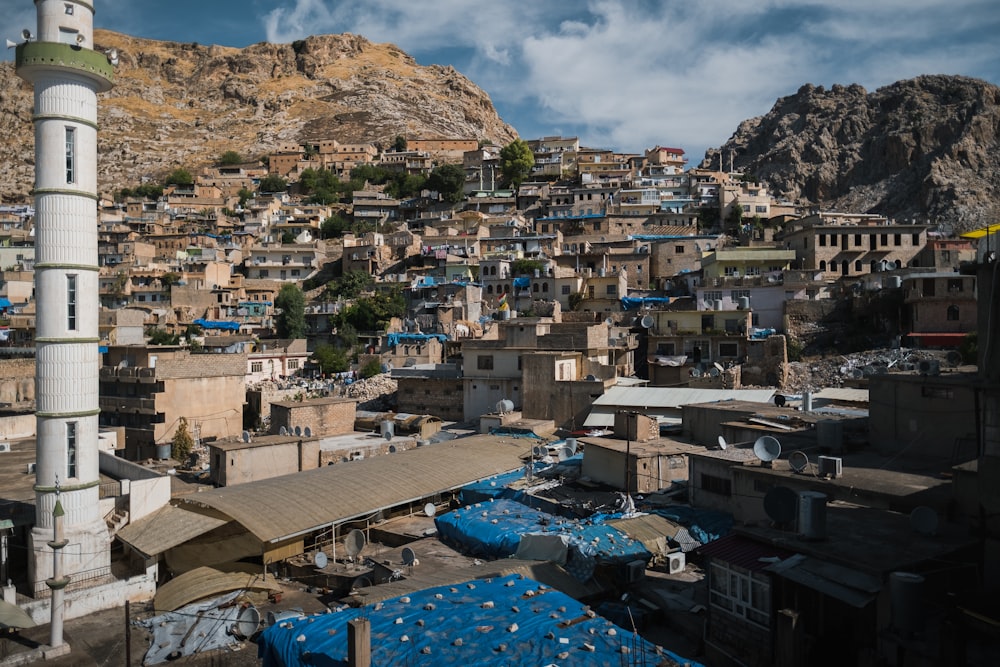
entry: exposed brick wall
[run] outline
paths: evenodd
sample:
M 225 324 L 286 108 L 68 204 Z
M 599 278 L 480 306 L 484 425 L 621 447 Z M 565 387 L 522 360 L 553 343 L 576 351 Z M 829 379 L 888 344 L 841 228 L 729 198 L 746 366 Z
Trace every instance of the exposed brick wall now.
M 311 401 L 293 402 L 276 402 L 271 404 L 271 415 L 270 434 L 279 433 L 282 426 L 291 431 L 297 426 L 304 428 L 309 425 L 313 437 L 320 437 L 352 433 L 354 429 L 357 403 L 352 399 L 316 399 Z
M 463 383 L 461 379 L 423 378 L 416 378 L 399 377 L 397 381 L 397 408 L 399 412 L 414 414 L 428 414 L 436 416 L 445 421 L 463 421 Z

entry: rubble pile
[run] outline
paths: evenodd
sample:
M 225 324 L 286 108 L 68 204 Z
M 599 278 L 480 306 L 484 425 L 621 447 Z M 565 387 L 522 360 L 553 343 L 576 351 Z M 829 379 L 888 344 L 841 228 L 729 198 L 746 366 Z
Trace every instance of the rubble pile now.
M 396 400 L 397 383 L 387 372 L 367 379 L 359 380 L 351 384 L 345 385 L 339 388 L 339 395 L 346 397 L 358 399 L 358 409 L 374 411 L 387 411 L 395 408 Z
M 840 387 L 871 376 L 891 372 L 915 370 L 918 363 L 923 360 L 937 360 L 943 369 L 955 365 L 949 360 L 947 351 L 921 349 L 899 348 L 894 349 L 871 350 L 841 355 L 828 355 L 799 362 L 788 362 L 783 390 L 792 392 L 813 391 L 828 387 Z

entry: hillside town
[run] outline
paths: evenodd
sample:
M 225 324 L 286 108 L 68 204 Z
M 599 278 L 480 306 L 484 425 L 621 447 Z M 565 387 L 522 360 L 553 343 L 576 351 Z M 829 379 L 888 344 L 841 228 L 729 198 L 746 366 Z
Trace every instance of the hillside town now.
M 211 165 L 181 165 L 107 193 L 95 177 L 97 121 L 39 113 L 35 197 L 0 205 L 0 630 L 0 665 L 49 664 L 101 664 L 134 644 L 144 663 L 385 666 L 395 664 L 809 665 L 991 665 L 1000 660 L 1000 495 L 1000 374 L 996 253 L 1000 224 L 957 235 L 946 226 L 788 201 L 730 163 L 691 168 L 683 148 L 656 146 L 632 154 L 582 146 L 578 137 L 551 136 L 496 145 L 475 137 L 397 137 L 391 146 L 326 138 L 282 145 L 255 160 L 228 150 Z M 18 75 L 34 84 L 41 108 L 59 76 L 82 78 L 80 104 L 111 88 L 112 56 L 68 45 L 52 25 L 51 0 L 38 0 L 39 38 L 16 45 Z M 57 14 L 87 44 L 93 9 Z M 115 618 L 106 640 L 82 624 Z

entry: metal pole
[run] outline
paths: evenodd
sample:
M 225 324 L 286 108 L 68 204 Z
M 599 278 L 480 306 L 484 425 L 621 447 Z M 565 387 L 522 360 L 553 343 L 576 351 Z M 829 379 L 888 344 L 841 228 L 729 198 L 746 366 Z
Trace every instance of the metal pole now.
M 64 511 L 59 500 L 60 492 L 60 483 L 57 475 L 55 482 L 56 501 L 53 510 L 53 540 L 47 544 L 53 551 L 53 576 L 45 582 L 51 590 L 51 601 L 50 646 L 54 649 L 63 645 L 63 634 L 64 590 L 70 579 L 61 575 L 62 564 L 61 551 L 69 542 L 62 537 L 62 526 Z
M 130 603 L 128 599 L 125 602 L 125 667 L 131 667 L 132 662 L 131 657 L 131 642 L 130 619 Z

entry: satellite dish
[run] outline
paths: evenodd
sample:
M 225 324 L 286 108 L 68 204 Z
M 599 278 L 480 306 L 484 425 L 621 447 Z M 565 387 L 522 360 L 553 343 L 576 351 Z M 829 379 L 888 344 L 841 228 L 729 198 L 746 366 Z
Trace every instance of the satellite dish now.
M 424 514 L 429 517 L 435 516 L 436 512 L 436 504 L 428 502 L 424 507 Z
M 780 444 L 778 440 L 771 436 L 762 436 L 755 441 L 753 448 L 754 454 L 763 462 L 770 462 L 776 459 L 780 456 L 781 450 Z
M 383 434 L 384 439 L 387 441 L 391 441 L 393 437 L 393 433 L 391 429 L 386 429 Z
M 573 456 L 578 452 L 578 443 L 576 438 L 567 438 L 565 442 L 567 447 L 570 451 Z
M 709 371 L 709 375 L 712 377 L 718 377 L 721 373 L 721 372 L 718 368 L 712 367 Z
M 715 361 L 713 365 L 716 370 L 720 372 L 720 373 L 724 371 L 724 367 L 719 363 Z
M 404 547 L 401 552 L 402 560 L 403 564 L 407 566 L 413 566 L 416 561 L 416 555 L 412 548 L 408 547 Z
M 950 350 L 946 356 L 946 363 L 950 366 L 954 367 L 960 365 L 962 361 L 962 357 L 961 353 L 956 350 Z
M 804 452 L 796 450 L 791 453 L 788 458 L 789 464 L 792 470 L 797 473 L 801 473 L 805 471 L 810 463 L 808 457 Z
M 323 551 L 319 551 L 314 554 L 313 559 L 313 563 L 316 568 L 322 569 L 326 567 L 328 563 L 328 557 Z
M 719 435 L 717 440 L 718 442 L 719 447 L 721 450 L 725 450 L 728 448 L 728 444 L 726 440 L 723 435 Z
M 312 435 L 311 427 L 307 426 L 303 429 L 303 434 L 307 437 L 311 437 Z
M 777 486 L 769 490 L 765 496 L 763 503 L 765 511 L 770 519 L 776 523 L 781 524 L 787 524 L 794 520 L 797 512 L 798 498 L 797 494 L 791 489 L 787 487 Z
M 910 524 L 913 530 L 919 534 L 928 536 L 935 535 L 938 527 L 939 519 L 937 512 L 932 508 L 925 506 L 918 506 L 910 513 Z
M 651 328 L 655 322 L 655 319 L 650 315 L 646 315 L 641 318 L 640 323 L 643 328 Z
M 541 458 L 548 455 L 548 451 L 547 447 L 540 445 L 536 445 L 532 447 L 532 456 Z
M 557 451 L 557 455 L 559 462 L 564 461 L 568 459 L 573 456 L 573 452 L 567 447 L 560 447 Z
M 302 430 L 300 426 L 295 426 L 294 428 L 294 432 L 296 436 L 301 436 L 302 434 Z
M 366 543 L 366 539 L 364 533 L 358 529 L 353 529 L 347 535 L 344 542 L 346 551 L 352 558 L 358 555 L 364 547 Z
M 697 378 L 701 377 L 703 373 L 702 372 L 699 368 L 692 368 L 690 372 L 690 376 Z
M 786 399 L 784 395 L 778 394 L 774 396 L 774 404 L 778 407 L 784 407 L 786 404 Z
M 282 425 L 279 429 L 279 434 L 282 436 L 286 436 L 288 435 L 288 431 L 286 427 Z
M 862 379 L 864 376 L 864 372 L 859 368 L 854 368 L 851 373 L 853 379 Z
M 241 432 L 241 438 L 244 443 L 249 443 L 251 437 L 249 432 L 245 430 Z

